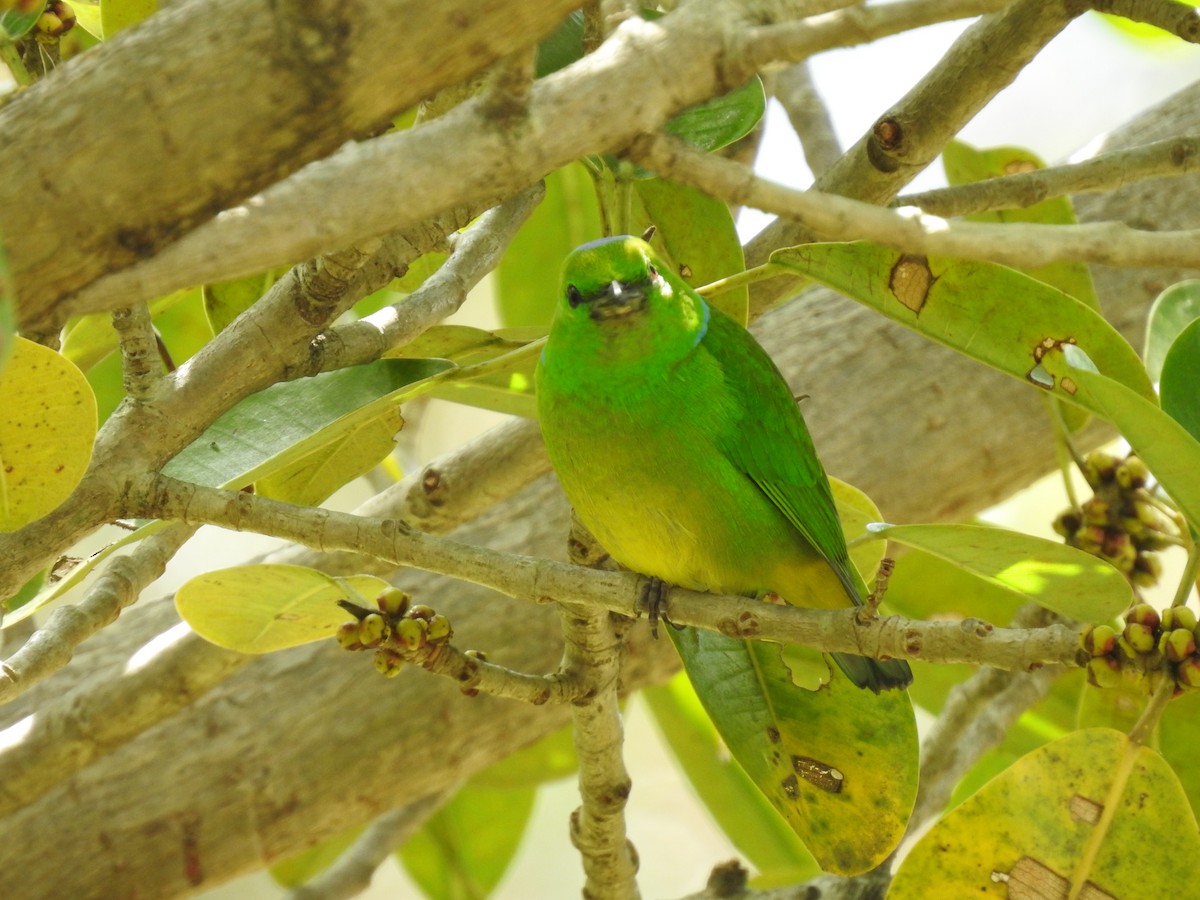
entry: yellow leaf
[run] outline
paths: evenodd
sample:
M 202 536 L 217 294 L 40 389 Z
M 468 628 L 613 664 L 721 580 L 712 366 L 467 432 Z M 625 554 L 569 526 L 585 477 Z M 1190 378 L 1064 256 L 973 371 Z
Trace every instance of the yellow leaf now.
M 55 351 L 17 336 L 12 356 L 0 377 L 0 396 L 4 405 L 0 421 L 0 531 L 14 531 L 49 513 L 70 495 L 82 477 L 90 461 L 97 425 L 96 400 L 83 374 L 75 366 Z
M 239 566 L 203 574 L 190 580 L 176 592 L 176 605 L 180 615 L 197 634 L 222 647 L 245 653 L 266 653 L 333 636 L 339 626 L 352 618 L 336 603 L 344 598 L 360 604 L 368 603 L 389 584 L 370 575 L 336 579 L 310 568 L 279 564 Z
M 923 837 L 903 863 L 888 893 L 889 900 L 954 900 L 961 898 L 1089 898 L 1183 897 L 1194 880 L 1193 862 L 1200 854 L 1197 824 L 1177 776 L 1158 752 L 1131 742 L 1122 732 L 1098 728 L 1074 732 L 1027 755 L 951 812 Z

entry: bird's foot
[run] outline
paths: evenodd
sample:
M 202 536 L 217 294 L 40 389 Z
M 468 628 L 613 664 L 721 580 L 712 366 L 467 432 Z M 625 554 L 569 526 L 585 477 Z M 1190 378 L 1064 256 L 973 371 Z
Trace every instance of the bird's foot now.
M 666 614 L 666 601 L 669 585 L 661 579 L 649 576 L 643 584 L 638 606 L 646 611 L 650 625 L 651 634 L 656 640 L 658 636 L 658 624 L 660 619 L 669 625 L 671 624 Z

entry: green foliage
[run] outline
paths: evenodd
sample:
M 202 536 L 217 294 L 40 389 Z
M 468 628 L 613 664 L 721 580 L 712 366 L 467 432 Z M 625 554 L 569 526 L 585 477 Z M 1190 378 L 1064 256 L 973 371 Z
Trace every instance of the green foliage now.
M 785 819 L 776 811 L 739 763 L 731 758 L 686 675 L 680 673 L 667 684 L 649 688 L 642 692 L 661 733 L 700 798 L 724 832 L 758 872 L 753 882 L 759 887 L 790 884 L 810 878 L 819 871 L 816 861 Z
M 1185 427 L 1192 436 L 1200 440 L 1200 319 L 1196 319 L 1183 329 L 1171 345 L 1164 360 L 1161 374 L 1160 391 L 1163 410 Z
M 1176 283 L 1163 290 L 1152 305 L 1148 318 L 1143 356 L 1147 370 L 1152 380 L 1156 381 L 1160 379 L 1164 360 L 1171 346 L 1181 332 L 1193 321 L 1200 318 L 1200 279 L 1191 279 Z
M 902 835 L 915 798 L 917 779 L 917 740 L 912 707 L 905 691 L 890 691 L 877 695 L 855 687 L 838 668 L 829 665 L 829 682 L 812 692 L 796 685 L 778 645 L 736 639 L 698 629 L 670 630 L 696 692 L 730 752 L 826 872 L 848 875 L 864 872 L 878 864 L 893 850 Z
M 1092 555 L 1062 544 L 1003 529 L 974 525 L 928 524 L 878 527 L 871 531 L 878 538 L 923 551 L 928 559 L 937 559 L 949 566 L 951 572 L 973 576 L 1007 595 L 1007 612 L 1009 616 L 1025 603 L 1036 603 L 1070 618 L 1097 623 L 1110 621 L 1135 600 L 1129 584 L 1114 567 Z M 960 596 L 973 597 L 977 587 L 971 584 L 962 595 L 941 594 L 947 600 Z M 969 614 L 980 615 L 973 602 Z M 997 619 L 1008 619 L 999 608 Z
M 507 326 L 547 326 L 556 303 L 562 259 L 576 246 L 601 235 L 601 218 L 597 197 L 587 170 L 578 162 L 547 175 L 545 198 L 517 233 L 495 274 L 495 294 L 497 311 L 501 322 Z
M 100 0 L 101 37 L 108 39 L 120 31 L 135 25 L 156 11 L 158 6 L 158 0 Z
M 338 445 L 350 451 L 345 440 L 378 418 L 395 415 L 395 408 L 432 376 L 451 367 L 448 362 L 432 360 L 383 360 L 364 366 L 325 373 L 312 378 L 274 385 L 247 398 L 223 415 L 164 469 L 166 474 L 196 483 L 217 486 L 241 487 L 317 453 L 325 453 Z M 357 455 L 347 462 L 344 472 L 362 468 Z M 305 417 L 296 416 L 297 409 L 305 410 Z
M 952 141 L 943 148 L 942 157 L 947 179 L 952 186 L 1003 176 L 1042 169 L 1046 166 L 1037 156 L 1020 147 L 1003 147 L 979 150 L 959 141 Z M 1070 199 L 1064 196 L 1051 198 L 1028 207 L 992 211 L 969 215 L 963 218 L 971 221 L 1001 223 L 1076 224 L 1076 219 Z M 1036 268 L 1023 270 L 1030 276 L 1060 289 L 1098 312 L 1099 304 L 1087 265 L 1074 262 L 1057 262 Z
M 1044 388 L 1048 386 L 1041 359 L 1060 345 L 1073 344 L 1083 348 L 1101 371 L 1149 399 L 1155 394 L 1140 360 L 1122 336 L 1088 305 L 1040 281 L 1006 267 L 984 262 L 918 257 L 865 242 L 804 245 L 773 252 L 771 262 L 820 281 L 917 332 L 1011 376 Z
M 531 815 L 535 796 L 532 788 L 483 788 L 472 783 L 459 790 L 453 798 L 427 821 L 424 826 L 397 854 L 409 875 L 431 900 L 481 900 L 489 895 L 507 869 L 520 844 L 525 825 Z

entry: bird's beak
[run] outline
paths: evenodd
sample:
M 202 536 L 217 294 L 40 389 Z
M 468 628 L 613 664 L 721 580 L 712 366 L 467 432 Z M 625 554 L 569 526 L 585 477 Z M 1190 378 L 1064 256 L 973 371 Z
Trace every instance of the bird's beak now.
M 635 284 L 623 284 L 614 280 L 601 292 L 592 299 L 589 312 L 590 317 L 596 321 L 618 319 L 640 311 L 645 307 L 646 291 L 643 286 Z

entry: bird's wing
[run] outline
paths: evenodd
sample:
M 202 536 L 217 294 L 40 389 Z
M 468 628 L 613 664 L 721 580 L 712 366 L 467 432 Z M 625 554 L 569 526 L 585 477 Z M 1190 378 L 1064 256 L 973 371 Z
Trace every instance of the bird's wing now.
M 862 602 L 829 484 L 794 396 L 769 357 L 746 331 L 722 314 L 714 313 L 703 343 L 725 372 L 726 385 L 734 393 L 733 418 L 718 439 L 722 451 L 734 466 L 749 477 L 836 572 L 854 603 Z

